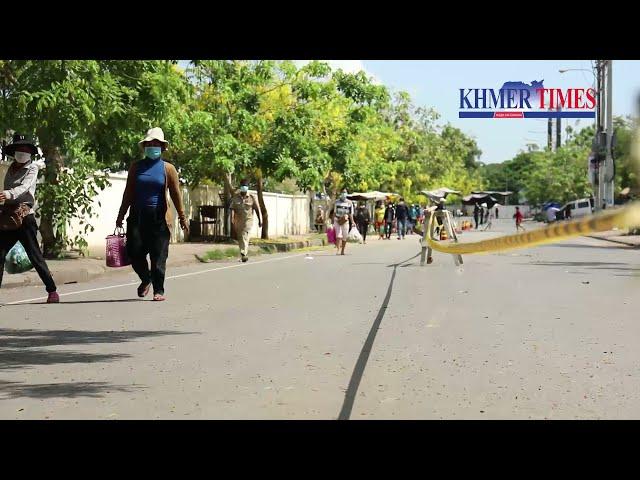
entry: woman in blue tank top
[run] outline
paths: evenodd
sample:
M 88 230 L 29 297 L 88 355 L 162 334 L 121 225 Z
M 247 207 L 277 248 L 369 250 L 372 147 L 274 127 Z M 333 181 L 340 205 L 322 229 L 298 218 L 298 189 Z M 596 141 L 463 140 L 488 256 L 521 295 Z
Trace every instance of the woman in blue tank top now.
M 168 143 L 164 139 L 164 134 L 159 127 L 148 130 L 147 136 L 139 143 L 144 149 L 145 158 L 135 163 L 130 169 L 124 196 L 116 224 L 121 227 L 125 212 L 130 208 L 127 220 L 127 250 L 133 268 L 142 282 L 137 291 L 139 297 L 145 297 L 153 285 L 154 301 L 164 301 L 164 283 L 170 238 L 168 206 L 166 193 L 169 188 L 180 219 L 182 230 L 187 230 L 186 220 L 181 198 L 177 173 L 172 165 L 166 164 L 161 155 L 166 150 Z M 150 265 L 146 259 L 149 255 Z

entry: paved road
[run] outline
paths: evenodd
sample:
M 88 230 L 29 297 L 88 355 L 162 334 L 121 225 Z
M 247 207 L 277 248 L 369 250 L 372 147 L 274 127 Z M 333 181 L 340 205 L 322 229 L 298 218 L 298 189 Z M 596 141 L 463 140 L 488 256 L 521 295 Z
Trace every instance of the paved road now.
M 257 258 L 248 263 L 210 264 L 174 269 L 167 283 L 168 302 L 157 303 L 135 299 L 136 278 L 129 272 L 101 281 L 63 287 L 62 305 L 42 305 L 42 299 L 15 305 L 6 304 L 41 297 L 42 289 L 32 287 L 0 291 L 0 381 L 0 419 L 315 419 L 640 418 L 640 323 L 638 313 L 640 251 L 589 238 L 580 238 L 553 245 L 492 255 L 466 256 L 463 270 L 455 268 L 451 257 L 436 253 L 433 265 L 420 268 L 416 236 L 402 241 L 393 240 L 347 247 L 347 256 L 339 257 L 329 250 L 310 254 L 282 254 Z M 465 233 L 464 240 L 481 239 L 512 228 L 510 222 L 499 221 L 495 233 Z

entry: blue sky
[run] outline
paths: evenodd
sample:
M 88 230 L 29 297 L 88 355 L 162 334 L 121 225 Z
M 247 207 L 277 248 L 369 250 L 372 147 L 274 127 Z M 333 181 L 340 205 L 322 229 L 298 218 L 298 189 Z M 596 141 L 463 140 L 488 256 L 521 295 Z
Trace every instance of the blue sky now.
M 522 81 L 529 84 L 534 80 L 544 80 L 545 87 L 572 88 L 587 88 L 594 84 L 594 76 L 586 71 L 572 71 L 560 74 L 558 69 L 591 69 L 591 61 L 530 61 L 395 61 L 331 61 L 333 65 L 352 71 L 362 68 L 377 81 L 395 90 L 404 90 L 410 94 L 416 105 L 432 107 L 441 115 L 440 123 L 449 122 L 475 138 L 483 153 L 480 160 L 486 163 L 500 162 L 511 158 L 528 143 L 537 143 L 542 147 L 546 146 L 547 119 L 458 119 L 459 88 L 500 88 L 505 81 Z M 636 98 L 640 92 L 640 61 L 613 61 L 613 115 L 635 115 L 634 107 Z M 592 124 L 594 119 L 563 119 L 563 131 L 567 122 L 577 129 Z

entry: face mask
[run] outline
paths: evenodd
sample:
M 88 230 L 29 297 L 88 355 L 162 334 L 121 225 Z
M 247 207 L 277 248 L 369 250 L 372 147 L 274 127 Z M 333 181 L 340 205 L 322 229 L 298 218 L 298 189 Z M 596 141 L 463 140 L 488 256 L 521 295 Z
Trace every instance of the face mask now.
M 162 148 L 160 147 L 145 147 L 144 151 L 147 158 L 154 160 L 160 158 L 162 152 Z
M 346 193 L 345 193 L 343 193 L 340 195 L 340 199 L 344 201 L 345 199 L 346 201 L 347 195 Z
M 15 152 L 15 153 L 14 157 L 17 163 L 23 164 L 29 162 L 31 159 L 31 154 L 23 152 Z
M 240 190 L 242 193 L 247 193 L 248 191 L 248 186 L 242 186 L 241 185 Z

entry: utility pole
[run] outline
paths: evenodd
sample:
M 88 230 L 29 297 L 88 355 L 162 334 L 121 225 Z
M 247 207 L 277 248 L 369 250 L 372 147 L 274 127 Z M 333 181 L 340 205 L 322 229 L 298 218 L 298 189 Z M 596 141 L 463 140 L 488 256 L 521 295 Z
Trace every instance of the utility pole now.
M 614 183 L 615 179 L 614 160 L 612 156 L 612 142 L 614 131 L 612 111 L 612 60 L 608 60 L 606 66 L 606 118 L 605 128 L 606 136 L 606 156 L 604 174 L 604 197 L 607 207 L 612 207 L 614 204 Z
M 600 143 L 602 127 L 602 88 L 603 84 L 602 79 L 602 63 L 600 60 L 596 60 L 596 123 L 595 130 L 594 145 L 598 159 L 597 163 L 595 164 L 594 193 L 594 210 L 599 212 L 602 208 L 602 183 L 604 166 L 599 160 Z
M 597 100 L 596 133 L 595 143 L 598 158 L 595 190 L 595 209 L 600 210 L 614 204 L 614 160 L 612 156 L 613 123 L 612 110 L 612 61 L 597 61 Z
M 561 146 L 561 116 L 560 118 L 561 107 L 559 106 L 558 105 L 557 110 L 558 116 L 556 120 L 556 152 Z
M 547 133 L 548 137 L 547 142 L 547 146 L 549 151 L 552 151 L 553 144 L 552 143 L 553 132 L 552 119 L 551 117 L 548 118 Z

